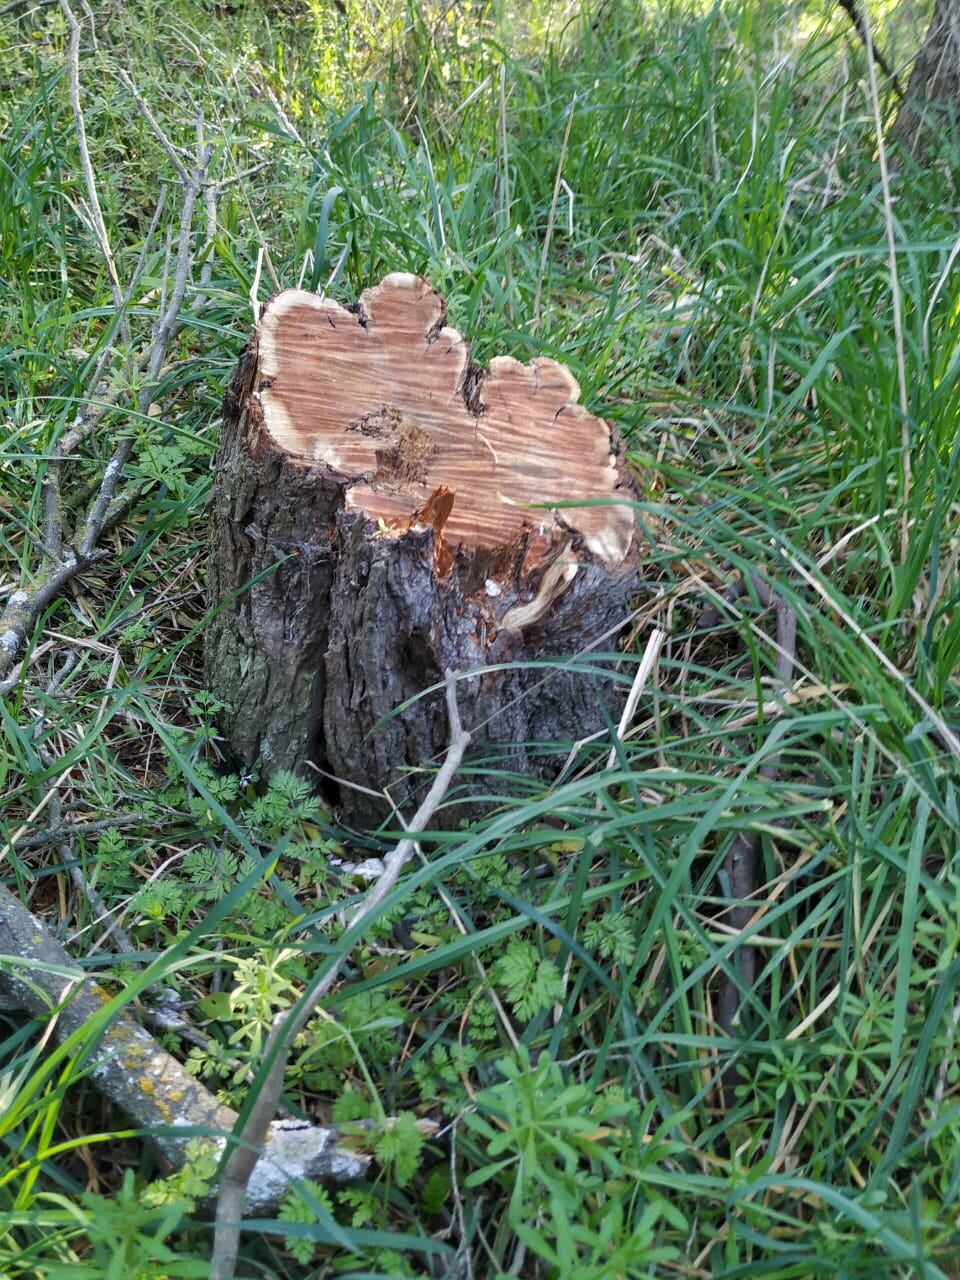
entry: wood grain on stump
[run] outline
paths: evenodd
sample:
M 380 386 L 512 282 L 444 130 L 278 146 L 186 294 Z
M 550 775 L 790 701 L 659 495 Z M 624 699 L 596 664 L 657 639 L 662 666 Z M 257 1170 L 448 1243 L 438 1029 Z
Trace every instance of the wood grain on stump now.
M 464 338 L 444 323 L 443 301 L 424 279 L 396 273 L 364 294 L 355 310 L 298 290 L 285 291 L 268 304 L 227 395 L 214 484 L 206 667 L 208 687 L 225 706 L 220 720 L 229 745 L 243 766 L 310 773 L 310 765 L 376 792 L 386 787 L 401 808 L 444 749 L 447 732 L 442 693 L 418 699 L 450 667 L 463 672 L 507 663 L 460 683 L 463 723 L 474 732 L 474 754 L 514 772 L 541 769 L 551 744 L 587 736 L 616 714 L 620 688 L 601 662 L 591 670 L 523 665 L 571 657 L 592 645 L 609 654 L 639 578 L 633 487 L 612 428 L 578 403 L 579 388 L 568 370 L 551 360 L 494 359 L 486 371 L 472 366 Z M 366 824 L 389 813 L 387 802 L 341 787 L 341 817 Z M 472 790 L 484 790 L 483 776 L 472 777 Z

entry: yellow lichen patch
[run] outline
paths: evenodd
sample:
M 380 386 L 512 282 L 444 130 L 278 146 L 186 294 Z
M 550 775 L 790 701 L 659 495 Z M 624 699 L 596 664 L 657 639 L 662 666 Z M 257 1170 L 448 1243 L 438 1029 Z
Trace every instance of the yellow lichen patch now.
M 129 1067 L 138 1066 L 146 1059 L 148 1059 L 152 1056 L 147 1048 L 135 1042 L 128 1043 L 124 1049 L 124 1056 Z

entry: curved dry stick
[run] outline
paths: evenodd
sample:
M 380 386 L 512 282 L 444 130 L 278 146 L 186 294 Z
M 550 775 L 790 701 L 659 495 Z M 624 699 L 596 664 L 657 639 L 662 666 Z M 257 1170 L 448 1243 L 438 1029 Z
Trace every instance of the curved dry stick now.
M 749 926 L 754 910 L 751 899 L 757 888 L 757 872 L 759 837 L 757 831 L 742 831 L 736 836 L 725 857 L 724 866 L 729 885 L 729 896 L 736 904 L 728 913 L 729 922 L 739 934 Z M 775 607 L 777 623 L 776 650 L 776 675 L 781 686 L 786 687 L 792 679 L 795 661 L 797 620 L 795 610 L 755 573 L 740 578 L 723 596 L 724 603 L 732 604 L 751 588 L 764 608 Z M 723 974 L 718 1001 L 717 1023 L 727 1038 L 735 1036 L 743 1001 L 743 992 L 752 989 L 756 974 L 756 956 L 753 947 L 740 945 L 730 956 L 731 971 Z M 740 1078 L 736 1063 L 731 1063 L 722 1074 L 723 1105 L 729 1110 L 735 1103 L 734 1090 Z M 779 752 L 768 758 L 758 769 L 758 777 L 767 781 L 775 781 L 779 771 Z M 711 605 L 701 615 L 701 625 L 705 628 L 715 627 L 722 618 L 718 605 Z
M 264 1051 L 264 1061 L 270 1064 L 250 1113 L 240 1132 L 234 1135 L 235 1146 L 224 1165 L 217 1208 L 210 1280 L 233 1280 L 239 1248 L 244 1202 L 249 1196 L 248 1182 L 257 1167 L 258 1154 L 278 1105 L 289 1046 L 310 1020 L 321 999 L 333 986 L 353 949 L 351 945 L 342 953 L 300 1008 L 278 1016 Z M 409 832 L 384 859 L 384 872 L 374 883 L 351 920 L 348 932 L 358 941 L 360 926 L 377 910 L 395 886 L 407 861 L 418 849 L 417 837 L 424 831 L 451 784 L 472 736 L 462 727 L 456 693 L 457 676 L 453 671 L 446 671 L 446 699 L 450 733 L 448 752 L 425 798 L 410 823 Z

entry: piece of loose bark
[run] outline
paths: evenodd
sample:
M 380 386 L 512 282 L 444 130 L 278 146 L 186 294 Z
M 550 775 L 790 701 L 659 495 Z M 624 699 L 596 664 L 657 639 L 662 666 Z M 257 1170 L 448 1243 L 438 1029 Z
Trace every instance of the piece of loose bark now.
M 446 744 L 441 672 L 569 658 L 595 645 L 609 654 L 640 579 L 633 486 L 614 428 L 578 404 L 579 387 L 567 369 L 551 360 L 494 359 L 486 372 L 472 365 L 464 338 L 444 323 L 443 301 L 424 279 L 395 273 L 364 294 L 355 310 L 302 291 L 283 292 L 268 305 L 227 395 L 212 505 L 207 683 L 224 707 L 221 722 L 229 745 L 243 766 L 308 772 L 310 765 L 405 804 L 415 783 L 411 773 L 436 760 Z M 516 665 L 462 682 L 459 705 L 474 737 L 473 758 L 495 759 L 496 767 L 528 773 L 543 767 L 551 743 L 584 737 L 615 715 L 623 692 L 601 662 L 589 673 Z M 346 787 L 339 794 L 342 818 L 360 824 L 383 818 L 389 805 Z

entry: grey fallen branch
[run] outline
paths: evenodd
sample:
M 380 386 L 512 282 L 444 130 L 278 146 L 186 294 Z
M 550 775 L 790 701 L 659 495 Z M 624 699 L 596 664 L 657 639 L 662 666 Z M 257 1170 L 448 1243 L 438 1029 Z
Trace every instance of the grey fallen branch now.
M 242 1128 L 232 1136 L 235 1144 L 223 1168 L 218 1201 L 210 1280 L 232 1280 L 238 1255 L 244 1205 L 249 1201 L 249 1187 L 270 1137 L 282 1087 L 287 1055 L 295 1037 L 305 1028 L 324 996 L 334 985 L 368 921 L 395 888 L 404 867 L 418 849 L 418 837 L 426 828 L 450 786 L 472 737 L 461 724 L 456 691 L 457 675 L 449 670 L 445 678 L 446 703 L 450 730 L 448 750 L 428 792 L 408 827 L 409 834 L 385 857 L 383 873 L 371 887 L 353 917 L 344 939 L 344 950 L 300 1006 L 277 1018 L 263 1055 L 267 1068 L 252 1108 Z
M 107 818 L 91 820 L 65 821 L 31 831 L 13 839 L 0 850 L 0 857 L 12 850 L 19 852 L 35 849 L 43 849 L 62 841 L 70 841 L 78 837 L 100 837 L 113 828 L 122 828 L 126 826 L 142 826 L 149 821 L 146 814 L 137 812 L 130 814 L 115 814 Z
M 174 1169 L 182 1168 L 187 1156 L 187 1143 L 199 1135 L 209 1135 L 222 1149 L 238 1122 L 238 1113 L 223 1105 L 141 1026 L 125 1008 L 113 1015 L 89 1054 L 90 1074 L 97 1088 L 129 1117 Z M 6 887 L 0 886 L 0 982 L 6 1007 L 15 1006 L 40 1019 L 54 1018 L 54 1036 L 60 1043 L 102 1014 L 109 994 L 78 967 L 40 919 L 28 911 Z M 256 1214 L 272 1211 L 296 1180 L 341 1181 L 363 1176 L 371 1158 L 344 1145 L 340 1129 L 281 1119 L 270 1124 L 246 1185 L 244 1212 Z
M 740 934 L 748 927 L 754 910 L 750 900 L 758 887 L 758 832 L 740 831 L 733 841 L 725 857 L 724 868 L 728 881 L 729 895 L 735 904 L 728 913 L 728 922 Z M 792 679 L 796 653 L 796 615 L 794 609 L 755 573 L 738 580 L 723 596 L 724 603 L 731 605 L 751 588 L 764 608 L 774 607 L 776 614 L 776 676 L 781 687 L 786 688 Z M 744 993 L 753 987 L 756 975 L 756 953 L 752 946 L 739 946 L 731 958 L 732 972 L 722 976 L 718 1002 L 717 1024 L 726 1036 L 734 1037 L 741 1014 Z M 724 1071 L 722 1085 L 725 1108 L 732 1108 L 735 1098 L 734 1091 L 739 1079 L 735 1064 Z M 767 758 L 758 770 L 758 777 L 769 782 L 775 781 L 779 772 L 779 752 Z M 711 629 L 721 621 L 722 615 L 717 605 L 710 605 L 701 616 L 701 628 Z
M 220 1104 L 123 1009 L 112 1019 L 91 1052 L 92 1076 L 99 1089 L 147 1133 L 162 1156 L 177 1169 L 187 1156 L 187 1139 L 177 1137 L 176 1128 L 215 1134 L 222 1149 L 238 1115 Z M 74 964 L 55 936 L 6 889 L 0 887 L 0 953 L 9 952 L 9 959 L 0 961 L 0 1004 L 5 1008 L 23 1009 L 39 1018 L 53 1017 L 53 1035 L 61 1041 L 86 1027 L 110 999 L 106 992 Z M 335 1177 L 341 1168 L 346 1176 L 355 1176 L 362 1163 L 350 1152 L 336 1152 L 338 1134 L 302 1126 L 293 1131 L 283 1127 L 268 1136 L 264 1155 L 271 1163 L 251 1179 L 251 1207 L 259 1211 L 273 1207 L 284 1193 L 291 1176 Z M 54 840 L 76 886 L 92 906 L 109 918 L 103 903 L 82 877 L 79 866 L 72 865 L 71 836 L 77 825 L 63 822 L 59 797 L 55 792 L 52 802 Z M 75 663 L 77 653 L 72 649 L 45 691 L 49 699 Z M 122 947 L 137 961 L 136 946 L 112 919 L 100 943 L 113 931 Z M 35 748 L 42 762 L 49 767 L 53 761 L 41 742 L 42 716 L 34 730 Z M 168 1010 L 160 1009 L 154 1019 L 162 1025 L 173 1025 Z
M 72 525 L 64 509 L 61 488 L 64 466 L 79 444 L 95 432 L 110 404 L 110 396 L 102 408 L 81 411 L 76 423 L 60 440 L 43 486 L 43 562 L 30 583 L 13 592 L 0 615 L 0 692 L 10 691 L 9 677 L 40 613 L 78 576 L 107 554 L 96 549 L 103 535 L 124 512 L 132 495 L 117 492 L 132 450 L 132 440 L 121 440 L 107 464 L 86 510 Z M 208 235 L 212 221 L 210 187 L 208 176 L 214 146 L 202 141 L 202 121 L 197 123 L 197 150 L 190 170 L 176 156 L 176 171 L 182 187 L 182 203 L 172 283 L 155 330 L 135 363 L 147 373 L 135 405 L 136 416 L 143 418 L 152 402 L 170 343 L 176 332 L 191 272 L 193 223 L 197 202 L 202 196 L 206 206 Z M 103 258 L 116 308 L 120 337 L 128 340 L 127 310 L 146 263 L 148 248 L 163 207 L 159 204 L 126 293 L 121 291 L 113 253 L 103 223 L 87 141 L 80 98 L 79 65 L 80 25 L 66 0 L 60 2 L 71 29 L 68 57 L 72 103 L 82 170 L 87 191 L 90 229 Z M 113 346 L 108 344 L 98 359 L 92 382 L 95 394 Z M 161 144 L 168 148 L 169 142 L 156 125 Z

